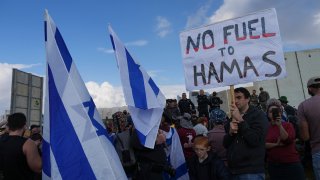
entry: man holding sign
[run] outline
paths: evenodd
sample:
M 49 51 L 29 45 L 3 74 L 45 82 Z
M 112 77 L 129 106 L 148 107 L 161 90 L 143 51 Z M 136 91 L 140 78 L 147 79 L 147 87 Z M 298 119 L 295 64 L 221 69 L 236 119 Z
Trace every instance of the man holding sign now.
M 186 85 L 187 90 L 192 91 L 202 89 L 221 87 L 231 85 L 231 96 L 233 100 L 233 85 L 251 82 L 281 78 L 286 76 L 285 64 L 276 12 L 274 8 L 250 14 L 246 16 L 224 21 L 183 32 L 180 35 Z M 265 179 L 264 168 L 265 145 L 264 141 L 267 129 L 267 119 L 263 112 L 254 107 L 249 106 L 250 94 L 248 90 L 244 88 L 237 88 L 235 91 L 235 99 L 231 106 L 232 121 L 227 127 L 227 133 L 224 139 L 224 145 L 227 149 L 227 157 L 230 169 L 233 175 L 233 179 Z
M 233 175 L 233 179 L 246 179 L 250 180 L 259 179 L 265 179 L 265 168 L 264 164 L 265 150 L 265 138 L 267 130 L 268 125 L 268 121 L 264 113 L 260 110 L 255 107 L 249 105 L 250 98 L 250 94 L 248 90 L 244 88 L 240 87 L 235 89 L 235 103 L 231 105 L 232 120 L 226 127 L 227 132 L 224 138 L 224 146 L 227 150 L 227 155 L 228 165 Z

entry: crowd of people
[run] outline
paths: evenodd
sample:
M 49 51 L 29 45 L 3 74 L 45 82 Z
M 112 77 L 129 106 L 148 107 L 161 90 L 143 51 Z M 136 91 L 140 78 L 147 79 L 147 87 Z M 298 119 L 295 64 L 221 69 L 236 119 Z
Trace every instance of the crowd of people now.
M 303 151 L 299 146 L 309 144 L 313 164 L 314 179 L 320 180 L 320 77 L 313 77 L 308 81 L 307 86 L 310 98 L 302 102 L 297 109 L 289 105 L 288 97 L 271 98 L 268 92 L 261 88 L 259 96 L 254 89 L 251 94 L 246 88 L 241 87 L 234 89 L 234 102 L 230 107 L 230 117 L 219 107 L 223 102 L 214 91 L 208 97 L 201 89 L 197 98 L 198 104 L 197 108 L 184 92 L 180 100 L 168 99 L 162 117 L 154 148 L 152 149 L 144 147 L 140 142 L 131 117 L 127 111 L 114 113 L 112 121 L 107 122 L 106 126 L 128 178 L 142 180 L 174 179 L 181 176 L 181 170 L 185 169 L 190 180 L 202 180 L 229 179 L 236 180 L 269 179 L 273 180 L 292 179 L 302 180 L 306 179 L 304 159 L 309 151 Z M 41 131 L 40 126 L 32 126 L 28 137 L 23 137 L 26 126 L 25 116 L 21 113 L 16 113 L 9 116 L 7 126 L 7 133 L 0 137 L 0 169 L 5 179 L 33 179 L 38 178 L 41 171 Z M 186 163 L 178 169 L 172 165 L 172 158 L 180 158 Z M 179 139 L 173 139 L 175 133 Z M 178 145 L 174 143 L 178 141 Z

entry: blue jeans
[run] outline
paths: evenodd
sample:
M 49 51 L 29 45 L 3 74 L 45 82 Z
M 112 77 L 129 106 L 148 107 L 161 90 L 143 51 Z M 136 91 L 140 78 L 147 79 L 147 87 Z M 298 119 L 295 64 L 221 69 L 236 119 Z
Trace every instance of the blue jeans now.
M 320 180 L 320 152 L 318 152 L 312 155 L 313 168 L 314 172 L 314 173 L 316 180 Z
M 232 176 L 232 180 L 264 180 L 265 178 L 265 174 L 263 173 L 257 173 L 255 174 L 244 174 L 234 175 Z

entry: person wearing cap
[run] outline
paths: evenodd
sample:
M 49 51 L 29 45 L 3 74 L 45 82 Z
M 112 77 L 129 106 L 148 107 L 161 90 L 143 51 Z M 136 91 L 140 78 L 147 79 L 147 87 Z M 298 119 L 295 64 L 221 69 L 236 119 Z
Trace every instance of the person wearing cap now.
M 280 101 L 273 98 L 268 100 L 267 105 L 267 115 L 269 122 L 269 127 L 267 132 L 266 141 L 265 145 L 267 150 L 266 154 L 268 165 L 268 171 L 271 179 L 290 179 L 303 180 L 305 179 L 303 166 L 302 166 L 299 155 L 296 149 L 295 142 L 295 129 L 291 123 L 282 121 L 281 117 L 283 109 Z
M 29 179 L 34 179 L 35 173 L 41 173 L 42 167 L 42 161 L 37 149 L 37 144 L 33 140 L 22 137 L 26 128 L 26 116 L 22 113 L 15 113 L 10 115 L 9 116 L 7 125 L 9 129 L 9 135 L 1 139 L 0 144 L 0 170 L 3 170 L 4 179 L 13 179 L 17 180 L 22 179 L 26 180 Z
M 300 130 L 300 135 L 301 139 L 305 141 L 310 140 L 311 149 L 313 165 L 313 168 L 316 180 L 320 180 L 320 76 L 316 76 L 309 79 L 307 84 L 308 92 L 311 97 L 301 103 L 298 107 L 298 114 Z
M 285 111 L 288 118 L 290 117 L 288 116 L 296 116 L 296 109 L 289 105 L 288 102 L 290 101 L 288 101 L 286 96 L 282 96 L 279 98 L 279 102 L 280 100 L 282 107 L 283 105 L 284 111 Z
M 223 160 L 226 165 L 227 165 L 226 150 L 223 145 L 223 139 L 226 133 L 225 132 L 224 126 L 227 121 L 227 117 L 225 112 L 223 110 L 219 109 L 215 109 L 211 111 L 210 116 L 210 121 L 209 123 L 212 129 L 207 134 L 212 151 L 217 154 L 218 157 L 222 160 Z

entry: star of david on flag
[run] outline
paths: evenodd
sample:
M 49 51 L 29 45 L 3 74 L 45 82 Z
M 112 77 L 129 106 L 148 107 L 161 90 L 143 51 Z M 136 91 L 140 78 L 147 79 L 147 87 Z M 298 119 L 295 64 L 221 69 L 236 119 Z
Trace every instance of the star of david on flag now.
M 127 179 L 118 156 L 113 146 L 109 140 L 107 132 L 91 97 L 88 92 L 72 58 L 60 33 L 60 32 L 46 10 L 45 17 L 45 39 L 47 63 L 45 104 L 43 138 L 43 168 L 42 179 L 66 179 L 71 180 L 86 179 L 111 179 L 115 180 L 122 179 Z

